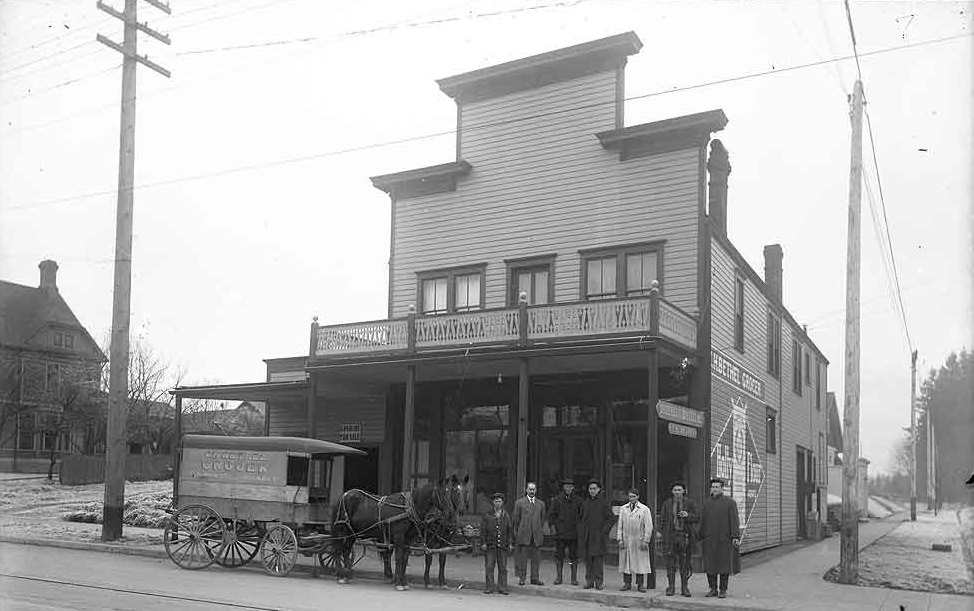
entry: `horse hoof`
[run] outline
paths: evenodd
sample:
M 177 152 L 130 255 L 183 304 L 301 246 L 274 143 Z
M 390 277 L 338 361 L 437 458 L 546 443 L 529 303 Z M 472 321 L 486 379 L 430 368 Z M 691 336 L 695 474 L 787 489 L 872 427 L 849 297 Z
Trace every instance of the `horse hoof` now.
M 395 586 L 395 588 L 397 591 L 402 592 L 406 590 L 406 587 L 404 586 L 399 585 Z
M 338 584 L 343 585 L 347 584 L 348 583 L 348 579 L 344 578 L 340 578 L 339 580 L 338 578 Z

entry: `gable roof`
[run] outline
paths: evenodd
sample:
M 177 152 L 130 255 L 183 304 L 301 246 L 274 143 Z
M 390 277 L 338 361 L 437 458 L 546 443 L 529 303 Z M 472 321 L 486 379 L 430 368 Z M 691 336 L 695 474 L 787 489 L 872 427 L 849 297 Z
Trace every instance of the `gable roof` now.
M 835 393 L 831 391 L 827 393 L 828 432 L 827 445 L 835 449 L 840 452 L 843 452 L 843 441 L 840 416 L 839 415 Z
M 23 347 L 42 329 L 50 325 L 57 325 L 76 330 L 83 334 L 97 352 L 97 357 L 102 360 L 107 360 L 105 356 L 56 289 L 42 289 L 0 280 L 0 345 Z

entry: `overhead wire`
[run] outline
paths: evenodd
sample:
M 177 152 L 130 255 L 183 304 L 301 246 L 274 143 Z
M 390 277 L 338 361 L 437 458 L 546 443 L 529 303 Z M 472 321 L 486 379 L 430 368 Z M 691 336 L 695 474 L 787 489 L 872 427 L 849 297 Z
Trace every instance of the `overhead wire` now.
M 444 131 L 434 132 L 403 138 L 366 144 L 340 149 L 224 169 L 184 177 L 180 177 L 135 186 L 136 189 L 151 188 L 180 182 L 193 181 L 208 177 L 214 177 L 246 171 L 307 161 L 418 141 L 455 134 L 455 129 Z M 839 61 L 852 58 L 849 56 L 794 66 L 737 76 L 683 87 L 679 87 L 626 97 L 624 101 L 638 100 L 690 90 L 792 71 L 798 69 L 821 65 L 829 61 Z M 476 130 L 496 127 L 569 113 L 610 104 L 616 104 L 616 100 L 610 100 L 517 117 L 489 122 L 465 128 L 468 133 Z M 5 208 L 9 210 L 22 210 L 51 205 L 68 201 L 81 200 L 116 193 L 111 190 L 51 199 Z M 872 52 L 873 54 L 892 51 L 930 43 L 926 41 Z M 963 35 L 948 37 L 940 41 L 974 35 L 969 33 Z
M 912 354 L 914 348 L 902 300 L 902 296 L 894 252 L 890 235 L 884 195 L 875 144 L 875 139 L 872 127 L 865 95 L 863 92 L 863 104 L 871 150 L 876 181 L 878 186 L 883 215 L 882 221 L 885 228 L 885 247 L 881 235 L 878 237 L 881 249 L 888 250 L 889 259 L 892 270 L 891 290 L 895 293 L 903 329 L 907 342 L 908 348 Z M 858 80 L 863 82 L 860 59 L 852 15 L 849 0 L 844 0 L 844 4 L 856 65 Z M 868 182 L 866 180 L 867 194 L 872 204 L 871 211 L 874 207 Z M 886 266 L 885 253 L 883 259 Z

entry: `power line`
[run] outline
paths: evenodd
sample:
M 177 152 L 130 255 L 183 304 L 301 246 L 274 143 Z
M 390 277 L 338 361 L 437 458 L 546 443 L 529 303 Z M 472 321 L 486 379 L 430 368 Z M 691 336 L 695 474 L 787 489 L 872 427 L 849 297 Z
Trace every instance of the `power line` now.
M 177 178 L 136 186 L 137 189 L 148 188 L 218 176 L 263 168 L 307 161 L 418 141 L 455 134 L 455 130 L 424 134 L 400 139 L 379 142 L 303 156 L 283 159 L 226 169 L 181 178 Z M 830 62 L 851 59 L 852 55 L 806 64 L 744 75 L 687 86 L 626 97 L 625 101 L 638 100 L 690 90 L 792 71 L 799 69 L 818 66 Z M 614 101 L 600 102 L 487 123 L 466 128 L 468 132 L 559 115 L 617 103 Z M 115 193 L 110 190 L 46 200 L 7 208 L 9 210 L 22 210 L 51 205 L 68 201 L 81 200 Z M 872 55 L 960 38 L 974 36 L 974 32 L 940 39 L 874 51 Z

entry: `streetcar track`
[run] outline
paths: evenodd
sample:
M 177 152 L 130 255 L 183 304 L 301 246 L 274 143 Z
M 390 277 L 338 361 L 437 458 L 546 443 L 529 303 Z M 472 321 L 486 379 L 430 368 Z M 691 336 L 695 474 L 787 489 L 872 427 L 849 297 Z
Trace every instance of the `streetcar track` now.
M 115 587 L 57 580 L 45 578 L 0 573 L 0 578 L 7 578 L 58 585 L 69 586 L 127 594 L 131 594 L 185 602 L 202 603 L 241 609 L 249 609 L 257 611 L 286 611 L 284 607 L 265 607 L 215 600 L 194 598 L 169 594 L 146 592 Z

